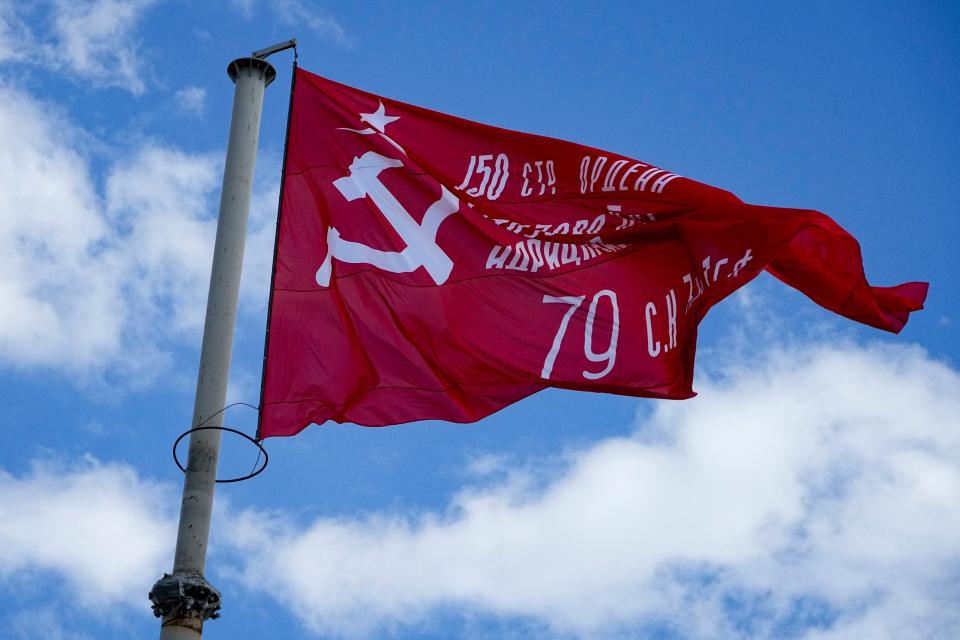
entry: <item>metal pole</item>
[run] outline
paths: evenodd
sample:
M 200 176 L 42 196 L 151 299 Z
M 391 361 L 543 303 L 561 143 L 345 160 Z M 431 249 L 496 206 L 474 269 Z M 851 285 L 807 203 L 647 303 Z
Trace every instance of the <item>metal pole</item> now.
M 224 407 L 231 358 L 242 263 L 264 92 L 276 75 L 274 68 L 262 59 L 251 57 L 234 60 L 228 67 L 228 74 L 235 84 L 235 91 L 201 353 L 192 425 L 220 426 L 223 418 L 218 412 Z M 201 638 L 204 619 L 217 617 L 221 596 L 203 577 L 204 572 L 221 436 L 218 430 L 192 432 L 185 476 L 173 573 L 158 581 L 151 593 L 155 614 L 163 617 L 160 640 L 197 640 Z

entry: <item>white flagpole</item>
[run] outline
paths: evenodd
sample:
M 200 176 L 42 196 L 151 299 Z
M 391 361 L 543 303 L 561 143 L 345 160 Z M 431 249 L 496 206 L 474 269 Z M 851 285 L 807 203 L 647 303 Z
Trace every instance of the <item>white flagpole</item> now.
M 277 77 L 274 68 L 255 53 L 255 57 L 240 58 L 230 63 L 228 73 L 235 86 L 235 90 L 199 369 L 192 426 L 221 426 L 231 359 L 242 262 L 265 87 Z M 173 571 L 157 582 L 150 594 L 155 613 L 162 618 L 160 640 L 197 640 L 201 638 L 204 619 L 216 617 L 221 595 L 204 578 L 204 573 L 221 437 L 220 430 L 204 430 L 191 433 Z

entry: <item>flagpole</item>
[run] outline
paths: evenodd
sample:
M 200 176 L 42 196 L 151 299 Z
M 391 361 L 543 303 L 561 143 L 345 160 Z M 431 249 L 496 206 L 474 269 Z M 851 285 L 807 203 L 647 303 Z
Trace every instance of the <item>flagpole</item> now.
M 235 59 L 228 67 L 228 74 L 235 85 L 235 89 L 201 353 L 192 426 L 221 426 L 231 359 L 242 262 L 265 88 L 275 79 L 277 73 L 270 64 L 255 54 L 251 57 Z M 191 432 L 173 571 L 157 582 L 150 594 L 155 614 L 162 618 L 160 640 L 199 640 L 204 620 L 218 616 L 221 595 L 204 577 L 204 573 L 220 445 L 221 431 L 215 429 Z

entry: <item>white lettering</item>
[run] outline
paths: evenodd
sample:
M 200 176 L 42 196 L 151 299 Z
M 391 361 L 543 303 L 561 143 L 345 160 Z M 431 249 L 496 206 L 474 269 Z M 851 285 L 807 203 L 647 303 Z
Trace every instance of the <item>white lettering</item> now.
M 677 339 L 677 316 L 678 318 L 676 296 L 675 292 L 672 288 L 669 293 L 665 296 L 666 300 L 668 327 L 668 346 L 664 348 L 665 353 L 669 349 L 675 348 L 678 344 Z
M 713 280 L 716 281 L 719 276 L 719 271 L 722 265 L 726 264 L 730 261 L 726 258 L 722 258 L 715 263 L 714 267 L 713 276 Z
M 613 369 L 615 363 L 617 343 L 619 332 L 619 311 L 616 294 L 609 290 L 602 290 L 593 296 L 588 312 L 585 329 L 584 342 L 584 353 L 588 360 L 595 363 L 606 362 L 606 366 L 600 371 L 594 372 L 585 370 L 581 373 L 586 379 L 595 380 L 604 377 Z M 606 350 L 597 354 L 593 350 L 593 331 L 596 312 L 599 301 L 603 296 L 610 301 L 612 309 L 611 334 L 610 341 Z
M 577 265 L 582 264 L 577 245 L 567 244 L 563 244 L 561 252 L 561 264 L 569 264 L 573 263 Z
M 544 256 L 546 265 L 548 269 L 555 269 L 560 267 L 560 263 L 558 259 L 560 248 L 559 243 L 547 242 L 544 245 Z
M 647 334 L 647 340 L 648 352 L 651 357 L 657 357 L 661 351 L 661 344 L 658 339 L 655 343 L 654 341 L 653 334 L 653 325 L 652 318 L 657 315 L 656 307 L 653 302 L 648 302 L 645 308 L 645 315 Z
M 457 188 L 457 189 L 462 191 L 469 183 L 473 175 L 476 159 L 476 155 L 471 155 L 470 159 L 470 163 L 463 181 Z
M 595 238 L 589 243 L 580 245 L 583 253 L 583 259 L 586 261 L 599 256 L 601 253 L 600 249 L 595 246 L 595 243 L 602 242 L 599 238 Z
M 607 160 L 607 156 L 599 156 L 595 161 L 591 175 L 591 178 L 589 186 L 589 191 L 594 193 L 594 188 L 601 174 L 603 168 Z
M 564 315 L 562 319 L 550 349 L 545 359 L 540 378 L 549 379 L 564 336 L 571 317 L 582 304 L 586 296 L 572 297 L 574 296 L 563 296 L 559 297 L 544 295 L 542 301 L 544 304 L 559 303 L 571 305 Z
M 542 244 L 540 240 L 530 240 L 527 245 L 531 259 L 531 272 L 536 273 L 544 264 L 544 260 L 541 245 Z
M 634 191 L 644 191 L 648 182 L 658 173 L 663 173 L 663 169 L 650 168 L 639 176 L 634 185 Z
M 523 171 L 522 175 L 523 179 L 523 184 L 521 188 L 521 196 L 526 197 L 532 194 L 533 190 L 529 186 L 528 174 L 531 169 L 530 163 L 524 163 Z
M 732 273 L 727 277 L 736 277 L 742 269 L 746 266 L 748 262 L 752 260 L 752 249 L 747 249 L 744 255 L 734 266 Z
M 629 176 L 640 168 L 643 167 L 647 167 L 648 165 L 641 163 L 635 163 L 625 172 L 621 179 L 619 186 L 619 190 L 622 191 L 628 190 L 626 183 Z
M 492 171 L 490 167 L 486 166 L 486 162 L 493 159 L 493 155 L 488 154 L 478 156 L 478 163 L 476 169 L 476 173 L 482 174 L 481 182 L 479 186 L 468 189 L 466 193 L 472 196 L 478 196 L 483 194 L 486 188 L 488 182 L 491 176 Z
M 526 243 L 520 242 L 515 245 L 513 258 L 506 268 L 512 270 L 527 271 L 530 261 L 529 254 L 526 247 Z
M 559 224 L 554 227 L 552 231 L 545 232 L 545 235 L 552 236 L 559 234 L 567 234 L 569 231 L 569 224 L 564 222 Z
M 550 224 L 537 224 L 531 234 L 526 237 L 532 238 L 536 238 L 540 233 L 545 231 L 550 228 Z
M 665 186 L 670 182 L 676 178 L 681 177 L 676 174 L 671 173 L 667 173 L 656 180 L 651 189 L 652 193 L 662 193 Z
M 486 263 L 486 269 L 498 268 L 502 269 L 503 268 L 507 258 L 511 254 L 512 246 L 503 246 L 495 245 L 492 249 Z
M 621 159 L 614 162 L 608 171 L 602 189 L 605 192 L 614 191 L 615 189 L 614 183 L 617 173 L 630 161 Z
M 586 230 L 588 234 L 593 235 L 598 233 L 603 227 L 605 223 L 605 214 L 600 214 L 593 222 L 587 230 Z
M 497 200 L 502 193 L 506 185 L 509 175 L 509 160 L 506 154 L 500 152 L 496 159 L 495 172 L 488 190 L 487 195 L 490 200 Z

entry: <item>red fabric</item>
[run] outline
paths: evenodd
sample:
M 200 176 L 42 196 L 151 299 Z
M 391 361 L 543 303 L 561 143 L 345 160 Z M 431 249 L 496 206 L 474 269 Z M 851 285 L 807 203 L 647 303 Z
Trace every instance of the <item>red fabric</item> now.
M 691 398 L 697 326 L 710 307 L 766 269 L 829 310 L 872 326 L 898 333 L 911 311 L 922 308 L 927 284 L 910 283 L 890 288 L 871 287 L 865 280 L 858 243 L 831 219 L 816 211 L 747 205 L 730 193 L 615 154 L 564 141 L 486 126 L 380 97 L 298 70 L 292 107 L 265 368 L 261 437 L 295 434 L 309 424 L 330 420 L 376 426 L 425 419 L 473 422 L 547 386 L 673 399 Z

